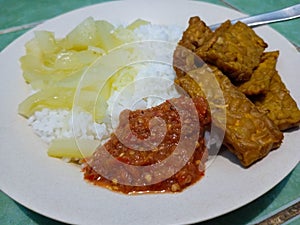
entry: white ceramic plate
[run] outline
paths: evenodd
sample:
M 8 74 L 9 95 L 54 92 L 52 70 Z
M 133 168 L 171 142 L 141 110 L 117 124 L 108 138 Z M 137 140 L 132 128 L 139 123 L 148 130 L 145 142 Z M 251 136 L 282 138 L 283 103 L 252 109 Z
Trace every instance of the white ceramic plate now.
M 206 220 L 234 210 L 250 202 L 268 191 L 283 179 L 295 166 L 299 160 L 299 130 L 287 133 L 280 149 L 272 152 L 264 159 L 247 169 L 241 167 L 232 161 L 230 154 L 220 155 L 208 169 L 205 177 L 195 185 L 178 194 L 171 194 L 128 196 L 111 192 L 107 190 L 89 184 L 85 182 L 79 168 L 56 159 L 49 158 L 46 153 L 46 145 L 36 136 L 32 132 L 25 119 L 17 115 L 17 105 L 29 94 L 23 79 L 18 60 L 24 53 L 24 44 L 33 37 L 33 29 L 8 46 L 0 55 L 1 87 L 0 138 L 0 152 L 1 158 L 0 171 L 0 188 L 12 198 L 27 207 L 41 214 L 64 222 L 82 224 L 183 224 Z M 105 19 L 113 23 L 130 22 L 138 18 L 142 18 L 158 24 L 176 24 L 186 27 L 188 19 L 192 16 L 198 15 L 209 24 L 239 17 L 243 15 L 233 10 L 201 2 L 165 0 L 161 1 L 151 0 L 150 4 L 144 1 L 128 1 L 112 2 L 95 5 L 73 11 L 50 20 L 34 29 L 39 30 L 43 29 L 55 32 L 58 37 L 66 34 L 88 16 L 92 16 L 96 19 Z M 299 69 L 300 55 L 292 45 L 283 37 L 269 27 L 261 27 L 255 30 L 269 43 L 269 49 L 279 49 L 281 53 L 278 64 L 278 69 L 284 81 L 299 105 L 300 96 L 299 81 Z

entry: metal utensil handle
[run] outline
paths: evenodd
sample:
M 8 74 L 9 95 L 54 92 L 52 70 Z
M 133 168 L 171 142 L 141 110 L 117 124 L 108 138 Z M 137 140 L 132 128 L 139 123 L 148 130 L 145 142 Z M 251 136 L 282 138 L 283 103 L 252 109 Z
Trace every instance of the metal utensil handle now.
M 272 23 L 287 20 L 294 19 L 300 17 L 300 3 L 296 5 L 292 6 L 275 11 L 270 12 L 256 15 L 247 17 L 240 18 L 232 20 L 231 19 L 232 24 L 236 23 L 236 22 L 240 21 L 246 24 L 251 27 L 252 27 L 260 25 Z M 219 25 L 220 27 L 220 24 L 216 24 L 209 27 L 213 30 L 215 30 Z

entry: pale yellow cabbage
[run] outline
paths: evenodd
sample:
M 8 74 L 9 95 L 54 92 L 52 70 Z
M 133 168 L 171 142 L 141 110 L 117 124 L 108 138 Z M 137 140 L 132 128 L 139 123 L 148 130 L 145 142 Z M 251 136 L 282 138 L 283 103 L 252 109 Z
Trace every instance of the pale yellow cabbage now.
M 35 31 L 35 37 L 26 44 L 26 54 L 20 58 L 21 66 L 25 81 L 35 90 L 39 91 L 35 94 L 30 96 L 23 102 L 19 106 L 19 113 L 26 117 L 31 116 L 34 112 L 43 108 L 58 109 L 64 108 L 69 109 L 73 106 L 74 94 L 80 80 L 86 69 L 100 57 L 119 45 L 133 41 L 135 38 L 133 31 L 136 28 L 149 22 L 138 20 L 126 27 L 121 26 L 117 27 L 106 21 L 102 20 L 94 20 L 91 16 L 81 23 L 62 39 L 57 39 L 53 32 L 45 31 Z M 107 81 L 104 80 L 99 77 L 95 78 L 92 82 L 83 88 L 88 91 L 94 91 L 93 96 L 97 96 L 99 91 L 97 82 L 105 82 L 106 85 L 100 93 L 102 96 L 102 101 L 106 101 L 110 96 L 113 90 L 117 90 L 119 85 L 124 86 L 126 82 L 131 82 L 137 72 L 128 68 L 128 77 L 125 69 L 121 75 L 125 77 L 121 79 L 118 73 Z M 98 109 L 101 108 L 101 104 L 103 103 L 103 110 L 98 111 L 98 117 L 97 121 L 101 121 L 105 113 L 106 107 L 103 102 L 98 102 Z M 91 110 L 91 107 L 85 107 L 84 110 Z
M 85 158 L 91 156 L 95 150 L 99 145 L 99 141 L 86 139 L 81 139 L 75 140 L 74 138 L 70 138 L 68 139 L 56 139 L 53 141 L 48 149 L 48 155 L 52 157 L 60 158 L 79 159 Z
M 24 79 L 36 92 L 19 104 L 18 113 L 27 118 L 31 117 L 35 112 L 45 108 L 54 109 L 64 109 L 71 110 L 73 106 L 77 87 L 85 71 L 100 57 L 106 54 L 111 50 L 123 44 L 135 41 L 134 29 L 142 25 L 148 24 L 148 22 L 138 19 L 126 27 L 121 26 L 117 27 L 106 21 L 102 20 L 94 20 L 91 16 L 82 22 L 63 38 L 58 39 L 53 32 L 45 31 L 35 31 L 34 38 L 25 45 L 26 54 L 20 58 L 20 61 Z M 128 67 L 118 72 L 108 79 L 101 77 L 101 73 L 98 73 L 86 82 L 80 83 L 81 87 L 81 92 L 77 100 L 77 106 L 93 115 L 95 121 L 101 123 L 106 115 L 107 101 L 114 91 L 118 91 L 134 80 L 137 73 L 135 69 Z M 99 143 L 97 141 L 81 140 L 80 142 L 84 155 L 79 151 L 76 140 L 74 139 L 64 139 L 54 140 L 51 144 L 48 150 L 48 155 L 54 157 L 81 158 L 91 155 L 95 148 Z M 106 83 L 100 91 L 98 87 Z M 113 60 L 122 60 L 120 57 Z

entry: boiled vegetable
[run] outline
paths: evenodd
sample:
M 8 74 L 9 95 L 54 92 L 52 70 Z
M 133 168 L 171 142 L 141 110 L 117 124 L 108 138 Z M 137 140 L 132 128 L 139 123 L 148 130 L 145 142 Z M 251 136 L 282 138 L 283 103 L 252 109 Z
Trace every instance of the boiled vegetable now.
M 27 118 L 31 116 L 37 111 L 47 108 L 54 110 L 59 109 L 63 109 L 72 110 L 75 106 L 93 115 L 94 122 L 102 123 L 106 115 L 107 105 L 106 101 L 108 100 L 114 91 L 119 91 L 124 87 L 133 81 L 137 73 L 135 69 L 128 67 L 121 69 L 115 67 L 123 63 L 124 58 L 128 58 L 130 53 L 128 49 L 118 53 L 109 58 L 110 59 L 102 62 L 106 65 L 99 71 L 90 73 L 87 80 L 84 76 L 86 71 L 102 57 L 114 49 L 123 44 L 138 41 L 133 31 L 140 26 L 148 24 L 148 22 L 143 20 L 137 20 L 126 27 L 122 26 L 116 27 L 107 21 L 101 20 L 94 20 L 91 16 L 77 26 L 63 38 L 58 39 L 53 32 L 45 31 L 35 31 L 34 38 L 25 45 L 26 54 L 20 58 L 20 61 L 24 79 L 31 87 L 36 92 L 19 104 L 18 110 L 19 114 Z M 55 157 L 83 158 L 74 139 L 64 139 L 62 140 L 54 140 L 49 148 L 48 155 Z M 83 145 L 89 155 L 94 150 L 88 146 L 95 146 L 93 141 L 85 140 Z M 110 77 L 104 76 L 106 69 L 115 71 L 114 75 Z M 76 91 L 80 85 L 80 92 Z M 120 64 L 113 64 L 118 61 Z
M 69 138 L 71 139 L 56 139 L 53 141 L 48 149 L 48 155 L 52 157 L 63 158 L 73 158 L 80 159 L 88 157 L 92 155 L 95 150 L 99 145 L 99 141 L 86 139 L 79 139 L 77 140 L 73 138 Z

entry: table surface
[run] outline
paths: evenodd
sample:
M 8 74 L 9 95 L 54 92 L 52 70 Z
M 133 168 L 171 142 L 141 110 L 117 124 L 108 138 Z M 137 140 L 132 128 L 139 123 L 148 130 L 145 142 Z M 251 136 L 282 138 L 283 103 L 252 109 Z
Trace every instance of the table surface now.
M 10 43 L 36 24 L 53 17 L 77 8 L 97 3 L 104 2 L 100 0 L 85 0 L 69 1 L 47 0 L 40 1 L 24 0 L 0 0 L 0 52 Z M 296 203 L 300 201 L 300 162 L 297 167 L 282 181 L 267 193 L 245 206 L 239 209 L 214 219 L 200 223 L 198 225 L 233 224 L 268 224 L 262 222 L 267 218 L 277 214 L 280 210 L 288 208 Z M 43 224 L 62 224 L 38 214 L 22 206 L 0 191 L 0 224 L 26 224 L 30 225 Z M 251 15 L 281 8 L 300 3 L 300 0 L 250 0 L 205 0 L 208 2 L 236 9 L 244 13 Z M 287 38 L 299 51 L 300 47 L 300 19 L 273 24 L 271 26 Z M 300 224 L 299 205 L 297 205 L 298 209 L 297 216 L 283 224 Z

